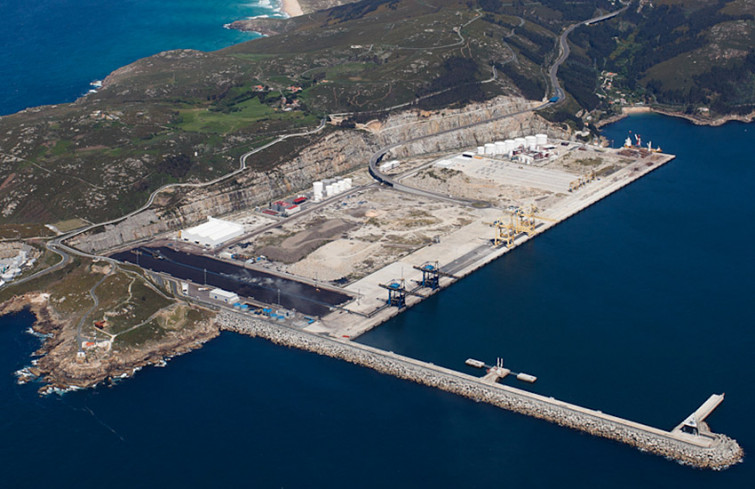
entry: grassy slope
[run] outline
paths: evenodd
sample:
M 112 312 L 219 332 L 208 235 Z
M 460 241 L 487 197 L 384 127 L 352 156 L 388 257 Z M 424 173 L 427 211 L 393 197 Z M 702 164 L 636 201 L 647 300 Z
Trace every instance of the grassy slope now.
M 71 104 L 34 109 L 0 119 L 0 182 L 8 181 L 0 190 L 0 223 L 45 223 L 74 218 L 96 221 L 121 215 L 143 203 L 150 192 L 162 184 L 178 181 L 202 181 L 227 172 L 237 165 L 237 154 L 269 140 L 273 134 L 314 126 L 322 114 L 343 111 L 368 111 L 413 100 L 415 96 L 437 89 L 459 65 L 446 65 L 448 58 L 471 59 L 472 67 L 463 74 L 465 86 L 434 102 L 436 107 L 517 91 L 506 78 L 479 88 L 474 82 L 490 77 L 490 63 L 506 63 L 510 56 L 502 38 L 512 27 L 479 20 L 464 29 L 466 41 L 462 46 L 452 28 L 466 23 L 478 14 L 461 1 L 441 0 L 430 4 L 408 0 L 388 3 L 364 2 L 292 20 L 297 27 L 285 35 L 261 39 L 212 53 L 174 51 L 147 58 L 114 72 L 100 91 Z M 522 55 L 514 70 L 524 71 L 530 80 L 541 76 L 535 63 Z M 297 97 L 298 109 L 287 112 L 279 110 L 284 96 L 289 103 Z M 286 90 L 292 84 L 304 89 L 295 95 Z
M 161 185 L 179 181 L 204 181 L 236 168 L 238 154 L 269 141 L 273 135 L 315 126 L 321 115 L 336 112 L 368 112 L 412 101 L 418 96 L 449 88 L 453 89 L 422 103 L 425 108 L 440 108 L 508 93 L 522 93 L 531 98 L 541 98 L 546 90 L 542 66 L 554 59 L 554 40 L 564 25 L 596 13 L 596 7 L 611 8 L 606 0 L 576 3 L 557 0 L 523 3 L 480 0 L 479 6 L 458 0 L 438 0 L 431 3 L 409 0 L 367 0 L 287 21 L 293 26 L 281 35 L 245 43 L 216 52 L 174 51 L 146 58 L 112 73 L 103 89 L 72 104 L 39 108 L 0 118 L 0 223 L 50 223 L 77 217 L 94 222 L 121 215 L 143 203 L 150 192 Z M 689 53 L 676 53 L 644 67 L 639 63 L 655 39 L 642 37 L 651 15 L 643 12 L 575 32 L 574 56 L 562 69 L 566 88 L 580 105 L 590 105 L 600 63 L 632 72 L 634 82 L 649 87 L 655 79 L 662 93 L 684 73 Z M 746 35 L 731 35 L 731 24 L 698 28 L 708 45 L 713 38 L 731 57 L 720 60 L 715 49 L 706 59 L 709 67 L 739 62 L 739 52 L 752 45 L 750 21 L 744 20 Z M 751 10 L 753 0 L 733 0 L 720 5 L 727 15 L 741 16 Z M 741 97 L 733 102 L 747 102 L 752 92 L 747 84 L 740 87 Z M 493 64 L 501 76 L 493 83 L 479 84 L 491 76 Z M 293 111 L 281 111 L 284 102 L 297 104 Z M 463 44 L 453 29 L 462 25 Z M 684 79 L 700 83 L 691 70 Z M 712 0 L 700 0 L 693 5 L 710 6 Z M 686 24 L 681 21 L 679 39 Z M 294 94 L 289 86 L 302 88 Z

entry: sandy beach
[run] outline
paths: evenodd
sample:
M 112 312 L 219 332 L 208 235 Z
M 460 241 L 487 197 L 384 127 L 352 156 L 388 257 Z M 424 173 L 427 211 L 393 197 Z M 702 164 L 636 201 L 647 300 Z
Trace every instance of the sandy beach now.
M 282 2 L 281 10 L 290 17 L 295 17 L 303 15 L 303 12 L 298 0 L 281 0 Z

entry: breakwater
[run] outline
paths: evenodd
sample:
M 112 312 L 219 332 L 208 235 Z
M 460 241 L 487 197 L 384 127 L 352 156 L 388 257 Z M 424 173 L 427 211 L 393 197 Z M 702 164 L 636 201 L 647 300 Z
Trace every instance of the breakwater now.
M 475 377 L 414 359 L 353 342 L 310 333 L 224 310 L 216 318 L 221 329 L 266 339 L 274 343 L 337 358 L 403 379 L 412 381 L 515 412 L 602 437 L 628 444 L 642 450 L 669 458 L 691 466 L 720 470 L 740 462 L 743 456 L 743 450 L 736 441 L 724 435 L 715 434 L 705 437 L 686 436 L 662 430 L 505 385 L 487 383 Z

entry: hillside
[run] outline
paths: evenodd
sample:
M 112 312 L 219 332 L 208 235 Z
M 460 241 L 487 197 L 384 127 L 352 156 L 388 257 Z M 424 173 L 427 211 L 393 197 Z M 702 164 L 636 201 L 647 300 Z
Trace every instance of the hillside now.
M 210 54 L 187 50 L 162 53 L 121 68 L 107 78 L 102 89 L 71 104 L 32 109 L 0 119 L 0 223 L 36 222 L 51 223 L 72 218 L 96 221 L 119 216 L 145 202 L 149 193 L 163 184 L 180 181 L 205 181 L 236 168 L 239 155 L 271 140 L 277 134 L 315 127 L 326 113 L 367 112 L 413 101 L 420 96 L 441 92 L 438 96 L 421 100 L 422 108 L 438 108 L 484 100 L 497 95 L 521 93 L 510 77 L 493 77 L 492 64 L 504 68 L 531 98 L 541 98 L 546 92 L 538 64 L 522 54 L 530 43 L 527 36 L 539 35 L 552 41 L 555 35 L 515 16 L 495 15 L 493 21 L 460 1 L 447 0 L 426 4 L 408 0 L 385 2 L 369 0 L 290 20 L 292 30 L 277 37 L 263 38 Z M 256 168 L 267 170 L 292 155 L 296 148 L 281 149 Z M 522 47 L 506 44 L 505 39 L 519 39 Z
M 296 144 L 278 145 L 250 159 L 247 178 L 252 180 L 294 158 L 303 149 L 329 134 L 352 130 L 357 123 L 413 107 L 429 110 L 457 107 L 503 95 L 520 95 L 536 101 L 551 93 L 544 68 L 555 60 L 557 37 L 566 25 L 620 7 L 614 0 L 600 0 L 578 3 L 553 0 L 522 2 L 439 0 L 429 3 L 416 0 L 365 0 L 283 21 L 264 21 L 279 34 L 209 53 L 187 50 L 171 51 L 143 59 L 110 74 L 102 89 L 71 104 L 34 108 L 0 119 L 0 225 L 19 223 L 52 223 L 75 218 L 95 222 L 117 217 L 142 205 L 153 190 L 172 182 L 203 182 L 238 168 L 240 155 L 273 140 L 278 134 L 314 129 L 327 114 L 341 114 L 324 132 L 296 138 Z M 709 103 L 712 111 L 746 111 L 754 104 L 752 64 L 752 0 L 685 3 L 666 1 L 635 4 L 624 15 L 605 23 L 579 28 L 572 35 L 572 55 L 559 73 L 568 93 L 567 102 L 546 116 L 582 129 L 584 122 L 573 115 L 583 108 L 612 112 L 614 94 L 602 95 L 600 71 L 613 70 L 619 73 L 615 81 L 630 101 L 641 99 L 667 103 Z M 177 191 L 155 205 L 175 206 L 187 193 Z M 686 63 L 684 56 L 694 56 L 706 63 Z M 298 183 L 286 182 L 287 190 L 296 190 Z
M 576 47 L 563 73 L 567 87 L 584 108 L 610 111 L 620 105 L 622 97 L 627 103 L 641 102 L 688 114 L 697 113 L 714 117 L 730 114 L 747 114 L 755 111 L 755 21 L 755 0 L 696 0 L 692 1 L 664 0 L 650 2 L 644 1 L 632 3 L 629 10 L 617 20 L 577 29 L 570 39 Z M 600 76 L 601 71 L 615 73 L 610 80 Z

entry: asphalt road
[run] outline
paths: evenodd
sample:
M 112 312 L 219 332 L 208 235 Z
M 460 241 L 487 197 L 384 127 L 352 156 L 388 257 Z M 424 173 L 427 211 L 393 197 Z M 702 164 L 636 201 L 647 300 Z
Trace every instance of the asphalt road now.
M 399 183 L 399 181 L 380 172 L 377 165 L 384 155 L 391 150 L 401 146 L 434 137 L 477 126 L 531 112 L 542 110 L 564 101 L 564 92 L 557 78 L 557 73 L 560 66 L 568 58 L 570 51 L 567 38 L 572 31 L 582 25 L 588 25 L 615 17 L 626 10 L 629 6 L 625 6 L 620 10 L 589 19 L 569 26 L 561 35 L 559 39 L 560 54 L 549 70 L 549 77 L 553 91 L 553 95 L 550 100 L 535 108 L 502 115 L 435 133 L 413 138 L 381 148 L 371 156 L 369 163 L 370 174 L 379 182 L 387 185 L 397 190 L 420 196 L 432 198 L 457 204 L 484 208 L 491 206 L 488 202 L 476 200 L 459 199 L 446 195 L 415 188 Z
M 413 138 L 382 148 L 373 154 L 369 161 L 369 169 L 372 176 L 379 182 L 390 186 L 398 190 L 420 196 L 432 198 L 457 204 L 479 207 L 489 207 L 489 203 L 483 201 L 453 198 L 449 196 L 406 186 L 379 172 L 376 164 L 390 150 L 403 145 L 442 135 L 534 111 L 539 111 L 563 101 L 564 93 L 557 79 L 557 73 L 560 66 L 569 56 L 570 52 L 567 40 L 569 34 L 579 25 L 588 25 L 615 17 L 629 7 L 625 6 L 620 10 L 570 25 L 559 37 L 560 54 L 549 70 L 549 76 L 553 90 L 553 99 L 535 108 L 502 115 L 477 122 L 427 135 Z M 317 133 L 325 127 L 326 119 L 325 117 L 317 128 L 299 133 L 283 135 L 263 146 L 243 154 L 240 158 L 239 168 L 225 175 L 204 183 L 180 183 L 164 185 L 153 192 L 143 206 L 118 218 L 86 226 L 55 238 L 46 243 L 47 249 L 61 256 L 61 261 L 50 267 L 25 278 L 14 281 L 8 285 L 15 285 L 30 281 L 65 267 L 71 260 L 71 255 L 104 260 L 117 265 L 115 261 L 109 258 L 76 250 L 64 244 L 63 241 L 101 226 L 118 223 L 145 210 L 151 206 L 159 193 L 171 188 L 203 188 L 233 177 L 245 171 L 247 158 L 252 155 L 284 140 L 293 137 Z M 496 78 L 495 71 L 492 79 Z M 460 29 L 458 33 L 461 38 Z

